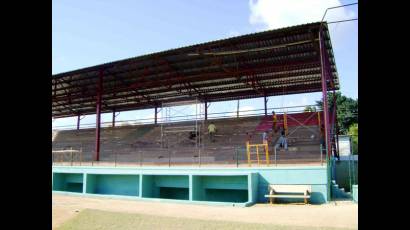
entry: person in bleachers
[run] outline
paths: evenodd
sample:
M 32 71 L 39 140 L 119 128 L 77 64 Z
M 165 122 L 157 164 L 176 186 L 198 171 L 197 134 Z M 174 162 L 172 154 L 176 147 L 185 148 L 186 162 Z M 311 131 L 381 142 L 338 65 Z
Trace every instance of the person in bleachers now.
M 209 124 L 208 129 L 208 130 L 210 138 L 211 143 L 212 142 L 215 142 L 214 137 L 217 130 L 215 125 L 213 123 Z
M 196 132 L 192 131 L 189 133 L 189 139 L 192 140 L 196 139 L 196 138 L 199 134 L 199 132 L 195 133 Z
M 250 133 L 246 132 L 246 142 L 250 143 L 250 141 L 252 137 L 252 135 Z
M 277 131 L 277 117 L 274 111 L 272 111 L 272 118 L 273 122 L 272 127 L 272 131 L 274 131 L 274 133 L 277 133 L 278 129 Z
M 268 135 L 267 131 L 264 131 L 262 134 L 262 139 L 264 144 L 267 143 L 268 139 Z
M 288 148 L 287 140 L 286 135 L 284 128 L 281 128 L 280 132 L 280 136 L 278 141 L 276 145 L 276 148 L 281 148 L 287 150 Z

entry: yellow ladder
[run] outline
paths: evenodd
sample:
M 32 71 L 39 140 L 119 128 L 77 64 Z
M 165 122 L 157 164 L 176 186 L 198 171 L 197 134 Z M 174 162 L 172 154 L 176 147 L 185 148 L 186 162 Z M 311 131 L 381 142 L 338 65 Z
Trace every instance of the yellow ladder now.
M 263 148 L 265 151 L 266 158 L 265 161 L 267 166 L 269 166 L 269 157 L 268 144 L 265 140 L 263 144 L 251 144 L 248 142 L 246 142 L 247 155 L 248 161 L 248 165 L 251 166 L 252 164 L 252 162 L 257 162 L 259 167 L 261 162 L 259 152 L 259 147 Z M 255 154 L 251 154 L 251 148 L 254 147 L 256 148 L 256 152 L 257 160 L 251 160 L 251 155 L 253 155 Z

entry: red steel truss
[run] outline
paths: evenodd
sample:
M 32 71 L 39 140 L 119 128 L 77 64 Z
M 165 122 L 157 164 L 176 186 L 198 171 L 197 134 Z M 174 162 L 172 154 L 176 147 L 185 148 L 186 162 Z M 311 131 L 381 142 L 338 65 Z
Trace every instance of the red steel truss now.
M 243 99 L 288 94 L 315 92 L 322 92 L 321 66 L 319 36 L 320 23 L 308 24 L 257 33 L 180 48 L 142 56 L 54 75 L 52 79 L 52 118 L 57 118 L 93 114 L 97 113 L 95 106 L 100 71 L 104 72 L 101 97 L 101 113 L 153 108 L 162 103 L 197 100 L 210 102 Z M 329 36 L 326 24 L 324 24 L 324 48 L 328 54 L 328 60 L 332 74 L 333 88 L 329 83 L 328 90 L 338 89 L 338 78 Z

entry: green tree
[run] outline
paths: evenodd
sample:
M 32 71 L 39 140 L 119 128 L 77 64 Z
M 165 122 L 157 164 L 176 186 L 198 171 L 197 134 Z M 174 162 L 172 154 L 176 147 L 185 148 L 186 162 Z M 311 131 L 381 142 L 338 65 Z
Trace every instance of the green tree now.
M 358 100 L 353 99 L 342 95 L 340 92 L 336 92 L 337 115 L 337 119 L 339 130 L 339 134 L 347 134 L 351 125 L 357 123 L 358 123 Z M 333 93 L 328 92 L 330 93 L 327 94 L 328 100 L 328 104 L 330 111 L 333 111 L 334 102 L 333 99 Z M 321 109 L 323 109 L 322 105 L 322 101 L 316 101 L 316 105 Z
M 358 124 L 356 123 L 354 124 L 352 124 L 349 128 L 348 134 L 351 136 L 352 140 L 352 150 L 353 154 L 358 154 Z
M 304 110 L 304 112 L 316 112 L 316 107 L 314 106 L 306 106 Z

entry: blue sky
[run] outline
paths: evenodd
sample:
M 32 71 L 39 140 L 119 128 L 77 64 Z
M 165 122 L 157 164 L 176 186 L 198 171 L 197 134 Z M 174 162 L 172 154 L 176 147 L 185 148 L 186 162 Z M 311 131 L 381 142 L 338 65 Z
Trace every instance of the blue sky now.
M 53 74 L 155 52 L 254 32 L 312 22 L 320 21 L 326 8 L 343 4 L 351 3 L 354 1 L 326 0 L 190 0 L 123 0 L 119 1 L 105 0 L 52 0 L 52 70 Z M 341 85 L 341 93 L 349 97 L 358 98 L 358 38 L 357 21 L 329 25 L 332 42 Z M 312 104 L 321 97 L 320 93 L 285 96 L 269 97 L 268 107 L 278 107 L 289 105 L 299 105 Z M 358 17 L 357 5 L 350 7 L 329 11 L 325 19 L 331 21 Z M 120 113 L 116 120 L 128 120 L 153 117 L 152 110 Z M 232 111 L 236 109 L 236 102 L 212 103 L 208 112 Z M 263 99 L 252 99 L 240 101 L 240 109 L 263 109 Z M 69 125 L 76 124 L 76 117 L 53 120 L 53 126 Z M 81 120 L 82 124 L 95 122 L 95 116 L 90 115 Z M 111 121 L 112 114 L 103 114 L 102 121 Z M 183 108 L 185 113 L 191 113 L 195 111 L 192 106 Z

